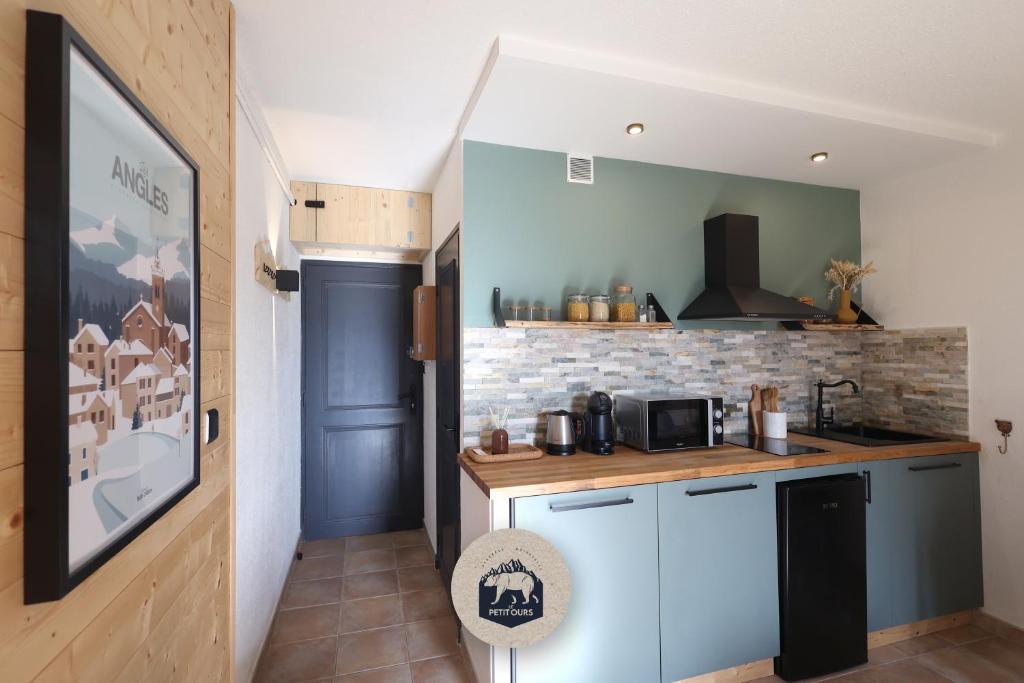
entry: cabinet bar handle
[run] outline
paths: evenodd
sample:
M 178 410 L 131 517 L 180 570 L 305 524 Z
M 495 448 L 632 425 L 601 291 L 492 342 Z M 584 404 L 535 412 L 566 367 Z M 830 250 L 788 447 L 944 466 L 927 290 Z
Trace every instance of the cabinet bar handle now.
M 755 484 L 745 484 L 736 486 L 710 489 L 696 490 L 686 490 L 686 496 L 695 496 L 708 495 L 731 492 L 750 490 L 756 489 L 759 487 Z
M 305 200 L 304 205 L 308 208 L 317 208 L 321 209 L 325 208 L 325 200 Z
M 863 472 L 865 483 L 866 495 L 865 502 L 869 504 L 872 502 L 871 474 L 870 469 Z
M 614 506 L 631 504 L 635 501 L 631 498 L 627 497 L 622 499 L 598 501 L 583 503 L 557 505 L 551 504 L 549 507 L 551 512 L 561 512 Z
M 919 466 L 917 467 L 911 466 L 907 468 L 913 472 L 929 471 L 933 470 L 950 469 L 962 467 L 963 464 L 956 462 L 942 464 L 925 466 Z

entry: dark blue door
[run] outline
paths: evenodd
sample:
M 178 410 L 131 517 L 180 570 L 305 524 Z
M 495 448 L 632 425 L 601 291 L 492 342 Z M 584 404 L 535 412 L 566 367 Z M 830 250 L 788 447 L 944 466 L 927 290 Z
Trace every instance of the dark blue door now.
M 422 281 L 419 265 L 366 264 L 303 262 L 303 535 L 311 539 L 415 528 L 422 525 L 422 373 L 420 364 L 406 355 L 412 340 L 412 291 Z

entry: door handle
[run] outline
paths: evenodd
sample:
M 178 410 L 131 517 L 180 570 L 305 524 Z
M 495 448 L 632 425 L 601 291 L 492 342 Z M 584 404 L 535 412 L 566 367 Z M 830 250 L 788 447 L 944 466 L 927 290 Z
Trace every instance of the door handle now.
M 920 466 L 916 467 L 912 466 L 908 467 L 908 470 L 914 472 L 930 471 L 935 470 L 950 469 L 962 467 L 962 464 L 957 462 L 925 466 Z
M 397 396 L 399 401 L 409 399 L 410 403 L 409 410 L 410 414 L 416 415 L 416 404 L 415 385 L 410 385 L 408 392 L 401 393 Z
M 736 486 L 697 490 L 686 490 L 686 496 L 694 496 L 711 495 L 715 494 L 740 491 L 753 490 L 759 487 L 755 484 L 745 484 Z
M 552 504 L 548 505 L 551 512 L 562 512 L 597 508 L 632 504 L 635 501 L 631 498 L 627 497 L 622 499 L 598 501 L 583 503 L 557 505 Z

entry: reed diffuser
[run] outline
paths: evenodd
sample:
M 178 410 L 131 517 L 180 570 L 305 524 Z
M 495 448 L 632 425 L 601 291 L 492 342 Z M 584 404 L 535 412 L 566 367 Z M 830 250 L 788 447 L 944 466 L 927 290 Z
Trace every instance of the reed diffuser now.
M 500 414 L 495 412 L 492 408 L 488 408 L 493 423 L 495 428 L 492 432 L 491 437 L 491 454 L 496 455 L 507 454 L 509 450 L 509 436 L 505 429 L 511 410 L 508 406 L 501 409 Z

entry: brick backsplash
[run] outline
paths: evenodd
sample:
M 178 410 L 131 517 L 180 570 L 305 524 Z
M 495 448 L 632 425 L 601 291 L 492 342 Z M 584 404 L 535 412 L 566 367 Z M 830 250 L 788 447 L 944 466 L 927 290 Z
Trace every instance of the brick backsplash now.
M 830 381 L 851 377 L 865 388 L 862 396 L 853 396 L 847 386 L 829 393 L 840 421 L 864 420 L 949 435 L 967 436 L 967 387 L 966 330 L 959 328 L 864 333 L 686 330 L 625 330 L 621 331 L 501 328 L 465 328 L 463 337 L 464 444 L 475 447 L 491 430 L 488 407 L 512 406 L 508 429 L 512 441 L 543 443 L 546 412 L 562 408 L 582 411 L 591 391 L 624 391 L 723 396 L 726 409 L 726 432 L 746 432 L 750 384 L 779 385 L 782 410 L 789 412 L 791 425 L 803 425 L 813 420 L 814 383 L 820 378 Z

